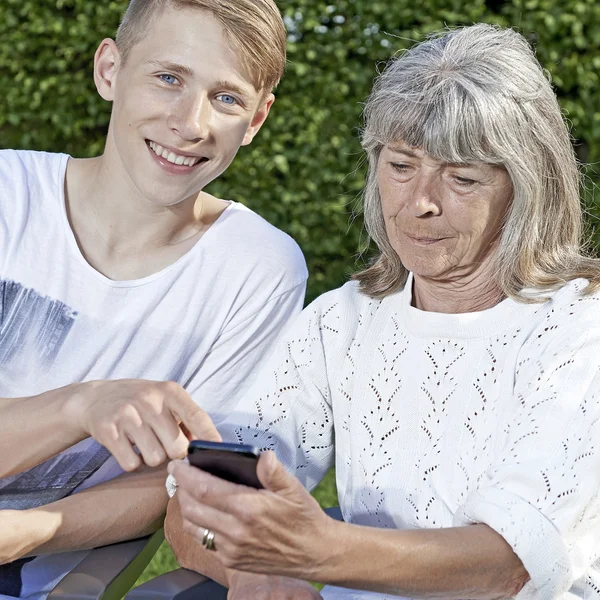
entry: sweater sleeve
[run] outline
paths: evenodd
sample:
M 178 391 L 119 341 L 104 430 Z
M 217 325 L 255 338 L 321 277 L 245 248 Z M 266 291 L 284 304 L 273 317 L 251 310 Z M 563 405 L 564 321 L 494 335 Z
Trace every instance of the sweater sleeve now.
M 561 597 L 598 557 L 600 533 L 600 330 L 590 322 L 588 329 L 563 326 L 560 335 L 537 335 L 518 359 L 510 416 L 506 419 L 505 435 L 494 464 L 487 472 L 479 487 L 471 493 L 455 514 L 455 525 L 485 523 L 502 535 L 522 561 L 531 579 L 519 594 L 518 599 L 548 600 Z
M 335 356 L 337 327 L 334 323 L 337 318 L 336 306 L 327 300 L 330 295 L 325 295 L 306 308 L 293 325 L 280 340 L 265 367 L 261 371 L 252 388 L 229 417 L 218 427 L 225 440 L 229 441 L 250 444 L 265 450 L 274 450 L 287 469 L 298 477 L 305 487 L 312 489 L 323 477 L 333 462 L 333 421 L 327 357 L 325 347 Z

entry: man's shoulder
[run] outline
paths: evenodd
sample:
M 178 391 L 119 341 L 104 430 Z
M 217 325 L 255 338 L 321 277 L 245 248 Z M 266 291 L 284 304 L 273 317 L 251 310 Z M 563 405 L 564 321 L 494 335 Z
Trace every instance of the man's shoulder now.
M 54 200 L 62 192 L 64 181 L 64 166 L 68 158 L 66 155 L 20 150 L 0 150 L 0 224 L 5 231 L 20 231 L 33 213 L 39 213 L 42 205 L 49 207 L 59 206 Z
M 24 150 L 5 150 L 0 150 L 0 188 L 6 201 L 13 202 L 18 196 L 28 196 L 34 193 L 42 193 L 48 190 L 54 190 L 62 185 L 61 178 L 68 156 L 63 154 Z
M 37 177 L 47 174 L 54 175 L 59 169 L 63 162 L 69 157 L 65 154 L 28 150 L 0 149 L 0 176 L 4 180 L 10 181 L 22 176 Z
M 224 250 L 232 263 L 236 263 L 236 268 L 240 268 L 245 264 L 254 269 L 259 268 L 267 273 L 276 274 L 284 273 L 300 282 L 304 281 L 308 276 L 305 259 L 302 252 L 295 240 L 289 235 L 271 224 L 265 219 L 250 209 L 240 203 L 232 202 L 223 215 L 219 227 L 214 231 L 217 235 L 213 238 L 220 249 Z

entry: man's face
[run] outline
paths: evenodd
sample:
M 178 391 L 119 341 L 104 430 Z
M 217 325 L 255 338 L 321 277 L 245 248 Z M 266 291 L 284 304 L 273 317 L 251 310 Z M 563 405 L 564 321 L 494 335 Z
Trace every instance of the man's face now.
M 132 48 L 125 64 L 121 64 L 116 46 L 103 42 L 97 54 L 97 74 L 105 60 L 104 79 L 98 88 L 105 99 L 113 100 L 113 110 L 105 154 L 110 156 L 109 164 L 120 171 L 131 189 L 157 205 L 170 206 L 194 195 L 222 173 L 231 163 L 241 145 L 249 144 L 267 115 L 274 97 L 255 90 L 237 57 L 230 47 L 221 26 L 211 14 L 205 11 L 168 9 L 161 13 L 146 33 L 144 39 Z
M 460 165 L 444 163 L 425 154 L 422 149 L 410 147 L 400 142 L 384 146 L 379 160 L 378 177 L 384 220 L 389 241 L 405 267 L 414 273 L 416 278 L 455 280 L 466 278 L 490 259 L 495 251 L 501 226 L 511 201 L 513 191 L 509 175 L 504 168 L 487 164 Z

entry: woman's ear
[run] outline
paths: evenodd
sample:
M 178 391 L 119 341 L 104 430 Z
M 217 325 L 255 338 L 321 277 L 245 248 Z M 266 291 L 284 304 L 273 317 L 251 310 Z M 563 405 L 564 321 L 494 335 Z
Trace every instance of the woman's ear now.
M 101 97 L 108 101 L 114 100 L 114 90 L 116 78 L 116 74 L 121 61 L 120 53 L 114 40 L 107 38 L 100 43 L 94 57 L 94 79 L 97 90 Z

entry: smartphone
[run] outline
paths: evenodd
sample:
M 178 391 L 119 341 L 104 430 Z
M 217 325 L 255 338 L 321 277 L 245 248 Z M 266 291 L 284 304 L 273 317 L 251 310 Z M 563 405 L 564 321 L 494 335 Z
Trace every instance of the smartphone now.
M 264 488 L 257 477 L 256 467 L 260 454 L 259 449 L 253 446 L 228 443 L 192 440 L 188 448 L 188 460 L 190 464 L 207 472 L 226 480 L 258 489 Z

